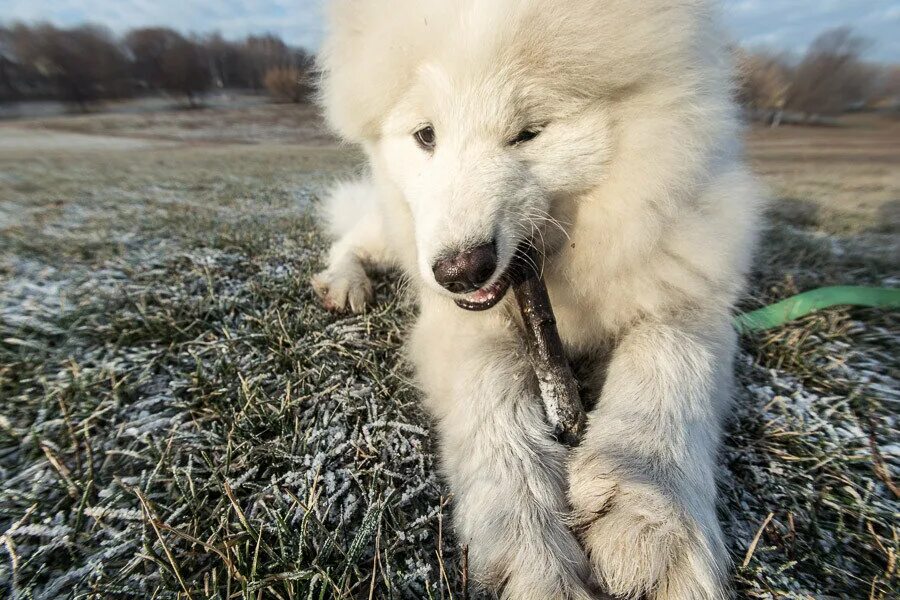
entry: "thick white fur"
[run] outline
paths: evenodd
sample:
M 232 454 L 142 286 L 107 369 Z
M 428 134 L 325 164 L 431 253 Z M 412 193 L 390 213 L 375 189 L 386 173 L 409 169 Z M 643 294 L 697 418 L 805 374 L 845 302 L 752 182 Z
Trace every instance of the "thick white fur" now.
M 337 188 L 330 201 L 337 240 L 315 287 L 330 308 L 360 310 L 372 294 L 363 266 L 396 264 L 410 276 L 421 310 L 408 347 L 430 410 L 438 423 L 445 470 L 455 495 L 455 522 L 477 576 L 512 599 L 589 598 L 597 581 L 623 596 L 673 600 L 710 600 L 724 597 L 728 559 L 716 517 L 714 470 L 723 414 L 727 408 L 734 337 L 729 318 L 748 266 L 759 209 L 758 193 L 741 160 L 740 133 L 731 102 L 727 52 L 708 2 L 697 0 L 332 0 L 328 36 L 321 57 L 323 106 L 334 129 L 367 152 L 372 176 Z M 463 312 L 434 280 L 430 265 L 440 255 L 495 238 L 502 269 L 522 239 L 533 238 L 547 253 L 545 275 L 562 337 L 572 357 L 590 357 L 589 380 L 603 383 L 583 443 L 570 454 L 552 440 L 520 341 L 512 295 L 486 313 Z M 438 140 L 433 154 L 418 148 L 411 133 L 432 123 Z M 506 143 L 527 127 L 542 127 L 539 137 L 514 147 Z

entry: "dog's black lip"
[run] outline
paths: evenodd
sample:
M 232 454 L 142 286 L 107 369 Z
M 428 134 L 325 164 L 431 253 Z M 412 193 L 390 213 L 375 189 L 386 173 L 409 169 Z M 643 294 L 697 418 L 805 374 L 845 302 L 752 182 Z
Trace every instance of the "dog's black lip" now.
M 489 300 L 482 302 L 474 302 L 463 298 L 454 300 L 457 306 L 466 310 L 473 311 L 485 311 L 495 306 L 504 298 L 510 287 L 510 283 L 505 274 L 493 285 L 501 285 L 499 291 Z
M 497 294 L 489 300 L 482 302 L 475 302 L 462 298 L 454 300 L 458 307 L 471 311 L 485 311 L 497 305 L 506 295 L 510 288 L 525 279 L 532 271 L 531 262 L 528 258 L 528 250 L 532 242 L 524 239 L 517 247 L 509 266 L 497 281 L 493 285 L 502 285 Z

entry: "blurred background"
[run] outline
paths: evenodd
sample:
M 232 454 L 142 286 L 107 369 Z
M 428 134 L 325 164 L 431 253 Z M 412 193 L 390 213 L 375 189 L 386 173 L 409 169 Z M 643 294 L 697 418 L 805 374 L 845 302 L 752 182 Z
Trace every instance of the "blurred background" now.
M 23 116 L 69 110 L 124 109 L 152 105 L 138 100 L 164 95 L 193 106 L 219 103 L 223 93 L 266 94 L 279 101 L 300 102 L 309 100 L 311 62 L 323 35 L 322 0 L 231 2 L 115 2 L 100 0 L 46 2 L 4 0 L 0 32 L 0 117 Z M 850 111 L 896 109 L 900 103 L 900 6 L 889 0 L 814 2 L 810 0 L 725 0 L 723 11 L 740 65 L 741 101 L 753 117 L 772 122 L 825 119 Z
M 451 499 L 439 476 L 429 422 L 422 413 L 400 345 L 412 316 L 396 274 L 377 278 L 376 305 L 366 315 L 330 315 L 316 304 L 307 280 L 322 267 L 327 245 L 311 214 L 328 183 L 360 172 L 362 157 L 330 136 L 312 102 L 313 56 L 322 39 L 322 2 L 318 0 L 0 0 L 0 598 L 90 598 L 465 598 L 465 562 L 448 523 Z M 900 326 L 895 312 L 841 306 L 741 339 L 736 407 L 721 460 L 721 515 L 734 564 L 733 583 L 741 599 L 900 598 L 898 574 Z M 772 196 L 766 225 L 742 310 L 758 308 L 807 290 L 838 284 L 897 288 L 900 271 L 900 0 L 726 0 L 722 5 L 736 68 L 736 95 L 745 116 L 747 159 Z

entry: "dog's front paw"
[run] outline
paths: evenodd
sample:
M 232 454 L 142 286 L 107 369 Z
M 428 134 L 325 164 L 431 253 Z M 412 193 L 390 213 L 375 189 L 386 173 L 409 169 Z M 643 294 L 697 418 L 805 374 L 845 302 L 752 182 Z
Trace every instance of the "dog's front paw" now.
M 711 507 L 703 514 L 695 514 L 649 481 L 617 476 L 615 466 L 590 452 L 579 451 L 569 466 L 570 498 L 573 510 L 573 528 L 580 536 L 596 576 L 613 595 L 625 598 L 646 598 L 650 600 L 723 600 L 727 594 L 723 586 L 722 567 L 729 563 L 714 512 Z
M 507 510 L 505 515 L 522 517 L 511 522 L 501 519 L 483 524 L 475 531 L 478 535 L 468 540 L 470 575 L 486 588 L 497 593 L 502 600 L 595 600 L 592 591 L 596 583 L 591 576 L 591 567 L 581 546 L 563 521 L 561 513 L 541 511 L 530 498 L 519 498 L 525 502 L 515 510 Z M 458 528 L 465 528 L 465 517 L 457 512 Z
M 373 288 L 372 283 L 361 264 L 349 261 L 340 265 L 334 265 L 314 276 L 311 281 L 313 289 L 325 308 L 330 311 L 337 312 L 345 312 L 348 308 L 355 313 L 362 313 L 373 298 Z
M 590 575 L 582 554 L 576 555 L 568 558 L 572 559 L 568 562 L 555 556 L 546 556 L 541 560 L 529 565 L 522 565 L 514 569 L 502 586 L 502 600 L 593 600 L 594 597 L 589 590 L 589 585 L 586 581 Z M 565 548 L 559 548 L 561 552 Z

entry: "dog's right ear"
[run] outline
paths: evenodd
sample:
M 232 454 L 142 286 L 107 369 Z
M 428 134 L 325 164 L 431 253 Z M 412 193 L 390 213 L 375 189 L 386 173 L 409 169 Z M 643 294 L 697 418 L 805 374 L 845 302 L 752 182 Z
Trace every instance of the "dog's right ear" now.
M 380 124 L 411 83 L 416 68 L 429 57 L 429 42 L 439 35 L 438 18 L 443 3 L 432 0 L 329 0 L 326 11 L 326 36 L 317 60 L 320 73 L 318 100 L 331 127 L 347 141 L 361 142 L 378 137 Z

